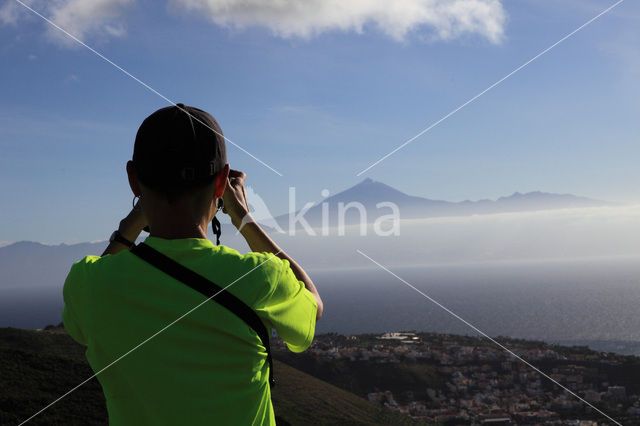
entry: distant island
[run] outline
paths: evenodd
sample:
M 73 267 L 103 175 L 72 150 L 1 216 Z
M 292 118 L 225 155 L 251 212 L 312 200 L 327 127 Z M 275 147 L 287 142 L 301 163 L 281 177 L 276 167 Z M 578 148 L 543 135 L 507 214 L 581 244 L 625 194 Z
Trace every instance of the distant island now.
M 616 205 L 610 202 L 571 194 L 561 194 L 536 191 L 524 193 L 517 192 L 494 199 L 466 200 L 458 202 L 431 199 L 407 194 L 382 182 L 367 178 L 357 184 L 317 202 L 304 213 L 303 217 L 313 227 L 320 227 L 323 222 L 323 207 L 333 227 L 337 222 L 338 208 L 339 204 L 358 203 L 366 209 L 368 220 L 373 221 L 377 215 L 378 203 L 390 202 L 398 206 L 401 219 L 409 219 L 435 217 L 464 216 L 502 213 L 610 206 Z M 92 252 L 97 252 L 106 243 L 106 236 L 104 241 L 83 242 L 71 244 L 44 244 L 40 242 L 22 241 L 0 241 L 0 263 L 6 255 L 11 257 L 29 250 L 50 255 L 54 252 L 76 252 L 80 250 Z M 278 209 L 266 206 L 256 193 L 251 189 L 247 197 L 251 208 L 260 210 L 253 212 L 255 220 L 268 228 L 273 228 L 277 224 L 284 229 L 288 228 L 290 215 L 300 214 L 300 210 L 279 215 L 273 218 L 269 215 Z M 345 216 L 345 223 L 353 223 L 357 217 L 357 211 L 349 211 Z M 230 224 L 223 224 L 223 235 L 230 235 L 236 231 Z M 251 204 L 259 202 L 259 206 Z
M 607 423 L 606 419 L 508 354 L 479 337 L 409 332 L 358 335 L 318 334 L 311 348 L 302 354 L 290 353 L 279 339 L 274 339 L 275 372 L 278 383 L 271 393 L 279 425 L 341 424 L 387 424 L 391 425 L 432 424 L 577 424 L 577 420 Z M 49 326 L 41 331 L 0 328 L 0 359 L 3 365 L 0 380 L 0 424 L 18 424 L 93 374 L 84 357 L 84 348 L 73 341 L 61 326 Z M 640 358 L 592 351 L 587 348 L 551 345 L 541 342 L 505 338 L 497 340 L 623 424 L 640 424 Z M 94 379 L 33 420 L 33 424 L 107 424 L 107 415 L 104 399 L 99 383 Z
M 500 197 L 495 200 L 483 199 L 475 201 L 469 200 L 458 202 L 431 199 L 422 197 L 409 195 L 384 183 L 367 178 L 359 183 L 347 189 L 326 198 L 309 208 L 304 214 L 304 219 L 313 227 L 320 227 L 324 220 L 334 224 L 338 223 L 339 204 L 357 203 L 363 206 L 369 221 L 373 221 L 379 214 L 377 211 L 379 203 L 393 203 L 398 207 L 401 219 L 409 219 L 435 217 L 464 216 L 480 214 L 489 214 L 532 211 L 609 206 L 614 204 L 608 202 L 570 194 L 559 194 L 536 191 L 525 193 L 515 192 L 511 195 Z M 289 224 L 290 214 L 284 214 L 274 218 L 282 228 L 286 229 Z M 358 211 L 354 210 L 345 215 L 345 223 L 352 223 L 359 219 Z

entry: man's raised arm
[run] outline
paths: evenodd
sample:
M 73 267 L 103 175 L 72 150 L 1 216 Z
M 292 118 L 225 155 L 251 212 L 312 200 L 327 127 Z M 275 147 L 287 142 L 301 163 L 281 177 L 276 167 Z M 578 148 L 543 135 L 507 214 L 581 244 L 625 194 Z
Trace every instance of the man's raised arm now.
M 244 184 L 246 176 L 242 171 L 231 170 L 229 174 L 229 179 L 223 196 L 224 206 L 223 211 L 229 215 L 234 226 L 239 229 L 252 251 L 257 252 L 267 252 L 276 254 L 280 259 L 287 259 L 294 274 L 299 281 L 303 282 L 307 290 L 312 293 L 316 300 L 317 304 L 317 309 L 316 320 L 321 317 L 323 309 L 323 304 L 319 294 L 311 279 L 301 267 L 277 245 L 261 227 L 251 218 L 246 199 Z

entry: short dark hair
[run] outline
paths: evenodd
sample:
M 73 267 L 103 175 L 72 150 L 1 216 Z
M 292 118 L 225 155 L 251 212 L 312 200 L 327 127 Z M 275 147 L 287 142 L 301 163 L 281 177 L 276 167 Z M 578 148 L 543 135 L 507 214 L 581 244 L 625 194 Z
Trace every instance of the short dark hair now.
M 203 110 L 179 103 L 175 105 L 159 109 L 145 119 L 138 130 L 134 144 L 133 163 L 139 180 L 153 190 L 165 195 L 171 205 L 180 197 L 212 183 L 226 165 L 226 146 L 222 130 L 213 116 Z

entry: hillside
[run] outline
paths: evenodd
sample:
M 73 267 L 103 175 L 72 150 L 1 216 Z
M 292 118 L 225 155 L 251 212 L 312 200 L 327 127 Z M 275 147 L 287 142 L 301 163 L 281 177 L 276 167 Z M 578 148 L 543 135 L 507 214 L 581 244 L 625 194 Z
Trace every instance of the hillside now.
M 93 374 L 84 357 L 84 348 L 72 340 L 63 329 L 55 328 L 43 331 L 35 331 L 10 328 L 1 328 L 0 336 L 0 425 L 18 424 Z M 284 425 L 311 424 L 415 424 L 410 418 L 379 408 L 361 398 L 276 361 L 274 365 L 277 381 L 272 398 L 279 423 Z M 28 423 L 34 425 L 97 425 L 106 424 L 107 414 L 101 387 L 96 379 L 92 380 Z
M 416 424 L 410 418 L 375 406 L 366 400 L 346 391 L 315 378 L 275 359 L 274 366 L 277 377 L 277 384 L 272 392 L 272 398 L 277 416 L 292 424 L 318 425 L 325 424 L 355 425 L 366 424 L 392 424 L 396 425 L 409 424 Z

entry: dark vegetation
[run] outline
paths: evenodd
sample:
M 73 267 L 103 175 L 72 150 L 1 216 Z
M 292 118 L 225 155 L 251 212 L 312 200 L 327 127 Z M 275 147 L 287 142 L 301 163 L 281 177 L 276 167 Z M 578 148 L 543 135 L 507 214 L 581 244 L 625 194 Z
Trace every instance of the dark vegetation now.
M 404 403 L 414 399 L 426 399 L 426 389 L 430 387 L 438 389 L 444 388 L 445 382 L 442 376 L 438 373 L 436 366 L 423 363 L 380 364 L 369 361 L 330 360 L 310 354 L 299 354 L 287 353 L 283 351 L 275 354 L 276 358 L 302 371 L 349 392 L 363 397 L 373 391 L 391 391 L 397 398 L 399 402 Z

